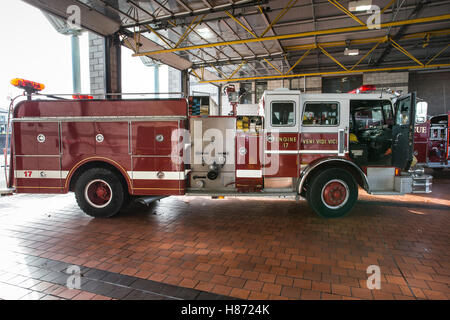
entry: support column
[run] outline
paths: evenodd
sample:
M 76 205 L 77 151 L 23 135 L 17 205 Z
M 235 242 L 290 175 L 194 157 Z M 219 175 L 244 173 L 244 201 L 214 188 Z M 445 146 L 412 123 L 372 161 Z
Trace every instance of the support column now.
M 96 98 L 103 98 L 102 95 L 109 93 L 121 93 L 122 89 L 121 76 L 121 45 L 118 35 L 111 36 L 106 38 L 89 32 L 89 46 L 90 58 L 89 62 L 90 66 L 90 80 L 91 94 L 96 95 Z M 110 96 L 107 98 L 120 99 L 120 96 Z
M 222 103 L 223 105 L 222 98 L 222 91 L 223 87 L 224 86 L 221 85 L 217 86 L 218 92 L 218 113 L 220 117 L 222 114 Z
M 81 90 L 81 81 L 80 60 L 80 51 L 79 38 L 79 34 L 77 31 L 73 31 L 71 38 L 72 60 L 72 71 L 73 89 L 73 93 L 82 93 Z
M 182 71 L 175 69 L 169 66 L 168 67 L 168 76 L 169 74 L 168 81 L 168 92 L 184 92 L 183 89 L 182 79 L 183 75 L 182 76 Z M 169 95 L 169 97 L 179 97 L 179 95 Z M 189 88 L 187 91 L 189 95 Z M 189 81 L 189 76 L 188 79 Z
M 187 70 L 183 70 L 182 72 L 181 70 L 181 89 L 184 94 L 185 98 L 189 97 L 190 93 L 189 88 L 189 74 Z
M 105 38 L 105 51 L 106 83 L 106 89 L 107 93 L 122 93 L 121 68 L 121 45 L 119 35 L 115 34 L 116 35 L 110 36 Z M 117 96 L 110 96 L 111 99 L 119 99 L 122 97 L 119 95 Z

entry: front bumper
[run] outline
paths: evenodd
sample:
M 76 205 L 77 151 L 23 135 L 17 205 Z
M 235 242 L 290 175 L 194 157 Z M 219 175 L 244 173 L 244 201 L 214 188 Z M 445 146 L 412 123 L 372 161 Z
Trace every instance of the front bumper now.
M 432 193 L 432 176 L 427 174 L 419 173 L 414 173 L 408 172 L 410 173 L 404 173 L 400 176 L 396 176 L 394 180 L 395 188 L 396 191 L 402 194 L 415 193 Z
M 413 180 L 412 193 L 431 193 L 432 191 L 432 181 L 433 177 L 430 175 L 422 174 L 424 175 L 419 175 L 413 174 Z

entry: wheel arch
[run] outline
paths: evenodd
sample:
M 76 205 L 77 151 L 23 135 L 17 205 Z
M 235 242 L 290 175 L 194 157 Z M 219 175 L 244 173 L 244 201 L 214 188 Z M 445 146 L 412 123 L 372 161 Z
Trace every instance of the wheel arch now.
M 82 173 L 92 168 L 102 168 L 107 169 L 117 174 L 125 189 L 127 189 L 130 194 L 132 193 L 132 184 L 130 179 L 125 169 L 113 160 L 100 158 L 95 158 L 93 159 L 86 159 L 80 162 L 70 171 L 66 180 L 66 191 L 74 191 L 75 186 L 76 182 Z
M 321 159 L 308 165 L 303 171 L 297 185 L 297 191 L 300 195 L 304 196 L 304 188 L 307 184 L 317 173 L 329 168 L 340 168 L 345 170 L 349 172 L 353 177 L 359 186 L 361 186 L 364 190 L 369 191 L 369 185 L 367 177 L 361 169 L 353 162 L 342 158 L 335 157 L 329 158 Z

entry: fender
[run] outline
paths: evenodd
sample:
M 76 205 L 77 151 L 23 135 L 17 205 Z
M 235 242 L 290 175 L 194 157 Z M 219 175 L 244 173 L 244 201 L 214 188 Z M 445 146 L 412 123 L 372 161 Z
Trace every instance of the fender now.
M 298 185 L 297 190 L 298 193 L 300 194 L 306 180 L 308 176 L 313 170 L 321 165 L 322 165 L 329 162 L 341 162 L 346 164 L 347 165 L 351 165 L 360 175 L 362 179 L 364 185 L 363 188 L 367 191 L 369 192 L 369 183 L 366 175 L 356 164 L 349 160 L 338 157 L 329 157 L 331 158 L 326 158 L 309 165 L 305 168 L 301 174 Z
M 100 157 L 90 157 L 85 159 L 84 159 L 79 162 L 73 166 L 71 170 L 70 170 L 65 182 L 64 189 L 65 192 L 68 192 L 70 183 L 72 178 L 74 174 L 82 165 L 93 162 L 102 162 L 107 163 L 113 166 L 114 167 L 122 174 L 126 181 L 129 193 L 132 194 L 132 183 L 130 177 L 129 177 L 127 172 L 120 164 L 113 160 L 108 158 Z

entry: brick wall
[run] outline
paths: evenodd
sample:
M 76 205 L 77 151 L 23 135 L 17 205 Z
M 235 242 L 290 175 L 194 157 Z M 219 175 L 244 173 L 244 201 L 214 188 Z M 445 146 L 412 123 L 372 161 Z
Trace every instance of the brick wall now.
M 284 83 L 283 80 L 271 80 L 267 82 L 267 90 L 273 90 L 277 89 L 282 88 L 284 87 Z
M 102 95 L 106 93 L 120 93 L 122 89 L 121 80 L 121 46 L 116 35 L 107 39 L 103 37 L 89 32 L 89 55 L 90 77 L 90 82 L 91 94 L 96 95 Z M 102 98 L 102 96 L 97 96 L 98 98 Z
M 321 93 L 322 91 L 322 77 L 318 76 L 314 77 L 298 78 L 291 79 L 291 84 L 290 88 L 294 90 L 299 90 L 303 92 L 312 93 Z M 306 86 L 306 91 L 305 89 Z
M 396 91 L 401 91 L 404 93 L 408 93 L 408 86 L 409 72 L 379 72 L 375 73 L 371 72 L 372 73 L 367 73 L 363 75 L 363 85 L 376 85 L 378 91 L 384 88 L 387 89 L 389 88 Z
M 322 91 L 322 77 L 318 76 L 316 77 L 307 77 L 306 80 L 306 93 L 321 93 Z
M 90 82 L 91 94 L 105 94 L 106 92 L 105 62 L 105 42 L 104 38 L 93 33 L 89 33 L 89 56 L 90 78 Z
M 447 113 L 450 109 L 450 72 L 429 72 L 425 73 L 413 72 L 410 75 L 409 90 L 410 92 L 415 91 L 418 97 L 428 102 L 428 115 L 435 115 Z

